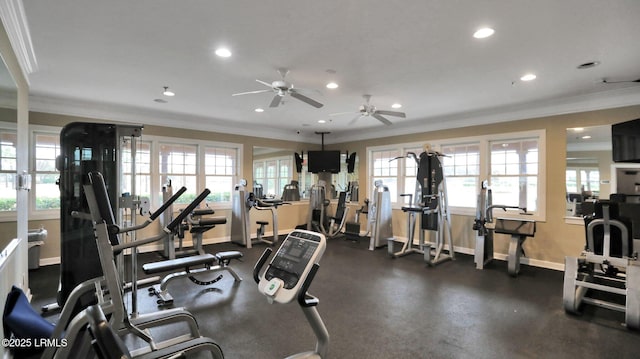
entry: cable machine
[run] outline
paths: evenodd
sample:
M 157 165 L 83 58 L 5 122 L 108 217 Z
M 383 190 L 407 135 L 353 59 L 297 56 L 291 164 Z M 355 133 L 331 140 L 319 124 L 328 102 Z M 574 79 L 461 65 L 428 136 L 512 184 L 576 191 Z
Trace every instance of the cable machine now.
M 418 157 L 415 153 L 408 153 L 406 157 L 415 159 L 418 166 L 415 197 L 410 196 L 409 205 L 402 208 L 408 215 L 407 223 L 407 241 L 399 252 L 394 252 L 393 245 L 394 241 L 389 239 L 388 251 L 391 256 L 396 257 L 402 256 L 412 253 L 424 254 L 424 260 L 430 265 L 435 265 L 447 260 L 456 259 L 453 247 L 446 186 L 440 158 L 443 154 L 431 150 L 427 147 Z M 414 232 L 416 216 L 420 216 L 419 240 L 417 249 L 413 247 Z M 431 243 L 425 241 L 425 231 L 432 231 L 436 239 Z M 448 248 L 445 250 L 445 235 Z
M 71 291 L 79 284 L 87 280 L 103 276 L 94 235 L 94 230 L 92 221 L 72 215 L 72 213 L 90 213 L 83 187 L 87 182 L 87 175 L 92 171 L 100 171 L 104 177 L 112 208 L 117 209 L 121 208 L 119 199 L 122 186 L 122 146 L 125 140 L 130 142 L 132 150 L 135 145 L 135 138 L 140 137 L 143 125 L 122 125 L 74 122 L 67 125 L 62 129 L 60 136 L 61 153 L 56 162 L 60 175 L 59 181 L 60 193 L 61 248 L 60 285 L 57 300 L 59 306 L 64 305 Z M 93 301 L 93 297 L 86 297 L 80 306 L 88 305 Z

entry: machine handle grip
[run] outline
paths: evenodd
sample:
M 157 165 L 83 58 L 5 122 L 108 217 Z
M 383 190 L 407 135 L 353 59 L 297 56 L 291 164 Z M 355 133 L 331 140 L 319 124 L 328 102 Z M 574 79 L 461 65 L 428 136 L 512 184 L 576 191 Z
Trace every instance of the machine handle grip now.
M 308 289 L 310 286 L 319 268 L 319 263 L 314 263 L 310 271 L 302 285 L 298 293 L 297 300 L 301 307 L 310 307 L 315 306 L 320 302 L 317 298 L 307 293 Z
M 270 248 L 266 248 L 266 249 L 263 253 L 254 267 L 253 272 L 253 277 L 256 283 L 259 283 L 260 279 L 259 274 L 262 268 L 271 254 L 273 250 Z
M 202 201 L 211 193 L 209 189 L 205 189 L 202 193 L 199 194 L 197 198 L 192 201 L 184 210 L 180 212 L 176 218 L 170 223 L 165 228 L 171 232 L 172 232 Z
M 150 215 L 150 220 L 154 220 L 171 205 L 187 190 L 186 187 L 183 186 L 172 196 L 164 203 L 162 205 L 160 208 Z

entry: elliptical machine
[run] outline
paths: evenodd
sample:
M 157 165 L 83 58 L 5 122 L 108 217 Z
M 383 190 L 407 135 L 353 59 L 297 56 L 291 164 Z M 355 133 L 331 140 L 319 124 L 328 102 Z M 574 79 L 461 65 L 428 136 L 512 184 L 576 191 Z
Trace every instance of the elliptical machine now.
M 285 304 L 297 299 L 298 303 L 302 309 L 317 338 L 315 350 L 291 355 L 285 359 L 312 358 L 326 358 L 329 344 L 329 334 L 316 308 L 319 302 L 318 298 L 306 293 L 319 267 L 319 262 L 326 248 L 326 237 L 320 233 L 304 230 L 295 230 L 286 237 L 264 272 L 260 273 L 264 265 L 272 252 L 272 248 L 267 248 L 254 267 L 253 275 L 261 294 L 265 295 L 270 303 L 276 302 Z

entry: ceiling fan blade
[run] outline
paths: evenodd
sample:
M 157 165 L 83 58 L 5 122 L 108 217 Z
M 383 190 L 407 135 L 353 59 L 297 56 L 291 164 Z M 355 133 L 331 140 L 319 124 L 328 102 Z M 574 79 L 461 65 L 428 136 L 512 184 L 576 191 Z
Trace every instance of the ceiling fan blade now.
M 256 79 L 256 82 L 260 83 L 268 87 L 272 88 L 272 84 L 270 83 L 269 83 Z
M 271 92 L 271 90 L 256 90 L 258 91 L 253 91 L 238 93 L 232 94 L 232 96 L 237 96 L 251 94 L 262 93 L 267 92 Z
M 361 112 L 353 111 L 349 111 L 347 112 L 342 112 L 329 114 L 329 116 L 337 116 L 349 114 L 359 113 Z
M 386 125 L 392 125 L 392 123 L 387 119 L 377 113 L 375 113 L 371 116 L 377 119 Z
M 282 99 L 277 93 L 272 100 L 269 106 L 269 107 L 273 108 L 278 107 Z
M 290 90 L 289 92 L 291 96 L 308 104 L 314 107 L 319 108 L 323 107 L 323 104 L 316 101 L 308 97 L 301 94 L 294 90 Z
M 393 111 L 377 110 L 376 113 L 379 114 L 393 116 L 404 118 L 406 118 L 406 114 L 402 112 Z
M 359 114 L 351 120 L 348 124 L 348 125 L 352 125 L 359 119 L 365 116 L 363 114 Z

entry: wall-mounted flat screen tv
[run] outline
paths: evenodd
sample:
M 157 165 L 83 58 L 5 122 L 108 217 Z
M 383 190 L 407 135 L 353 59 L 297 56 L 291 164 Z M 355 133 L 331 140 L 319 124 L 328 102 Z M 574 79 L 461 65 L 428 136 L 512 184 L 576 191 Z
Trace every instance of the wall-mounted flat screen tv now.
M 307 151 L 308 157 L 307 156 L 308 166 L 308 171 L 312 173 L 328 172 L 333 173 L 340 173 L 340 151 Z
M 612 158 L 614 162 L 640 162 L 640 119 L 614 124 L 611 126 L 612 138 Z

